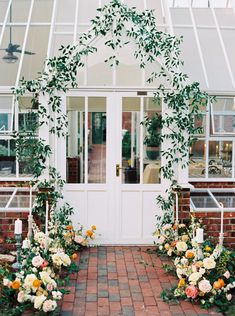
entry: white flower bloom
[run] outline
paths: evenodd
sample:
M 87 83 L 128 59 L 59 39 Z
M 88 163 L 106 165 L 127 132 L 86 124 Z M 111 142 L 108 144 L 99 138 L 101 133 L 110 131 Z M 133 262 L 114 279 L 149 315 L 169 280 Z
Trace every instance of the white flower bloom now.
M 182 258 L 181 261 L 182 264 L 185 265 L 188 263 L 188 259 L 186 258 Z
M 33 283 L 35 279 L 36 280 L 37 278 L 35 274 L 28 274 L 25 279 L 24 282 L 24 287 L 29 290 L 30 289 L 33 287 Z
M 212 296 L 209 300 L 210 303 L 214 303 L 214 298 Z
M 200 268 L 199 271 L 199 273 L 202 277 L 203 273 L 204 275 L 206 271 L 204 268 Z
M 188 247 L 186 243 L 187 242 L 182 241 L 178 241 L 176 245 L 177 250 L 180 251 L 184 251 L 185 252 L 186 251 Z
M 62 298 L 62 293 L 59 291 L 52 291 L 52 295 L 54 300 L 61 300 Z
M 162 250 L 163 248 L 163 246 L 161 244 L 159 247 L 159 250 Z
M 40 255 L 38 256 L 33 257 L 32 261 L 32 265 L 35 267 L 40 267 L 42 264 L 44 260 Z
M 37 268 L 33 267 L 35 268 L 32 268 L 32 270 L 35 274 L 37 272 Z
M 25 301 L 25 292 L 23 291 L 21 291 L 18 293 L 17 300 L 20 304 L 21 303 Z
M 34 300 L 34 308 L 37 309 L 41 309 L 43 303 L 46 299 L 46 296 L 42 295 L 38 296 L 36 296 Z
M 164 231 L 171 229 L 172 225 L 171 224 L 167 224 L 163 226 L 162 229 Z
M 169 256 L 172 256 L 172 253 L 173 251 L 171 247 L 167 252 L 168 257 Z
M 182 223 L 180 225 L 179 223 L 179 228 L 184 228 L 186 225 Z
M 191 284 L 195 285 L 197 281 L 198 281 L 201 276 L 202 275 L 198 272 L 196 272 L 192 273 L 189 277 L 189 280 Z
M 232 298 L 232 295 L 230 294 L 226 294 L 226 297 L 229 302 Z
M 212 287 L 209 281 L 205 279 L 203 280 L 201 280 L 198 284 L 199 290 L 203 292 L 203 293 L 207 293 L 211 291 Z
M 11 287 L 12 283 L 12 281 L 8 280 L 10 279 L 4 278 L 3 281 L 3 285 L 9 287 Z
M 74 239 L 75 242 L 79 244 L 82 244 L 84 241 L 84 237 L 80 236 L 81 235 L 76 235 Z
M 228 279 L 230 278 L 230 272 L 228 270 L 222 275 Z
M 204 268 L 209 269 L 213 269 L 214 267 L 215 269 L 216 263 L 213 257 L 211 255 L 209 258 L 205 258 L 203 261 Z
M 182 269 L 178 268 L 176 269 L 176 273 L 179 279 L 180 279 L 183 273 Z
M 43 271 L 39 273 L 40 275 L 40 277 L 44 285 L 51 284 L 53 287 L 54 288 L 58 287 L 57 286 L 56 282 L 54 281 L 46 271 Z
M 51 300 L 46 300 L 45 302 L 44 300 L 43 307 L 44 308 L 42 308 L 45 313 L 55 310 L 56 306 L 57 308 L 57 303 L 55 301 Z

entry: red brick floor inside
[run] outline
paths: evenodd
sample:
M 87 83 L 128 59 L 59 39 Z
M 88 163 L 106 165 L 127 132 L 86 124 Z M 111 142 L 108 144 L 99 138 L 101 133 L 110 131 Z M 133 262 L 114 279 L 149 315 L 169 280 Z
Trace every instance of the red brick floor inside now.
M 79 265 L 80 271 L 76 274 L 72 275 L 69 286 L 70 294 L 65 295 L 61 307 L 60 315 L 65 316 L 89 316 L 98 315 L 102 316 L 109 315 L 113 316 L 118 315 L 132 316 L 133 315 L 140 316 L 145 315 L 150 316 L 168 316 L 172 315 L 177 316 L 184 315 L 188 316 L 205 315 L 223 315 L 213 310 L 209 311 L 202 309 L 198 306 L 182 300 L 179 305 L 169 305 L 163 302 L 160 296 L 163 289 L 168 288 L 177 283 L 176 278 L 166 273 L 163 269 L 163 258 L 159 258 L 154 252 L 154 248 L 140 247 L 98 247 L 88 249 L 82 252 L 79 257 Z

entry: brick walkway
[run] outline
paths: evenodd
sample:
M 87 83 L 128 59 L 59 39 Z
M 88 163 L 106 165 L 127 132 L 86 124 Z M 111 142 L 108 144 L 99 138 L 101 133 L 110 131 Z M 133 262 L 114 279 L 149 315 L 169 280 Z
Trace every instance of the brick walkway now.
M 113 316 L 118 315 L 133 316 L 131 315 L 142 316 L 168 316 L 172 315 L 177 316 L 184 315 L 188 316 L 223 315 L 214 311 L 208 311 L 200 309 L 198 305 L 193 305 L 189 302 L 181 301 L 179 305 L 168 305 L 161 300 L 160 295 L 162 289 L 168 288 L 172 285 L 176 284 L 176 279 L 168 274 L 166 274 L 162 268 L 162 260 L 154 253 L 146 252 L 147 247 L 98 247 L 83 251 L 80 255 L 80 270 L 78 274 L 73 275 L 69 285 L 70 294 L 65 295 L 62 305 L 60 315 L 65 316 L 83 316 L 81 315 L 90 316 L 97 315 L 104 316 L 109 315 Z

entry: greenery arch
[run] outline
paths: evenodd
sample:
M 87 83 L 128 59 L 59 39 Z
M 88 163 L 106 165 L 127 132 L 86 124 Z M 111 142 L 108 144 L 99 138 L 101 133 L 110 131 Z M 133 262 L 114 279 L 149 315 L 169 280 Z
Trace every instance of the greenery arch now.
M 182 39 L 158 30 L 156 20 L 152 10 L 147 10 L 139 14 L 135 8 L 129 8 L 118 0 L 113 0 L 98 11 L 98 15 L 91 21 L 91 28 L 81 36 L 77 44 L 60 48 L 61 56 L 47 59 L 44 71 L 40 73 L 38 78 L 34 80 L 21 80 L 21 85 L 15 88 L 15 94 L 17 99 L 29 93 L 32 95 L 32 108 L 38 107 L 39 121 L 38 126 L 48 125 L 50 132 L 60 137 L 66 137 L 67 118 L 61 109 L 62 98 L 60 93 L 65 93 L 68 89 L 77 87 L 76 79 L 78 69 L 84 66 L 84 57 L 95 52 L 96 48 L 92 44 L 92 40 L 100 36 L 109 38 L 104 44 L 113 49 L 113 54 L 105 61 L 111 66 L 120 64 L 115 51 L 128 45 L 129 41 L 134 41 L 136 48 L 133 54 L 139 63 L 140 68 L 145 68 L 147 64 L 153 67 L 155 62 L 160 62 L 161 66 L 160 72 L 153 70 L 147 81 L 152 82 L 158 78 L 167 80 L 167 86 L 160 84 L 157 88 L 153 99 L 157 101 L 161 98 L 169 110 L 162 119 L 163 132 L 160 141 L 170 144 L 162 154 L 166 161 L 161 170 L 164 178 L 170 180 L 170 185 L 167 191 L 167 197 L 158 196 L 157 200 L 164 212 L 159 224 L 172 221 L 174 197 L 173 190 L 179 186 L 175 174 L 175 168 L 179 163 L 183 169 L 188 163 L 188 149 L 195 140 L 195 135 L 200 133 L 200 127 L 194 127 L 195 117 L 201 117 L 200 108 L 207 103 L 210 98 L 207 93 L 200 90 L 199 83 L 189 83 L 186 75 L 179 70 L 182 63 L 180 59 L 180 44 Z M 51 153 L 51 147 L 42 139 L 36 139 L 35 134 L 38 127 L 36 124 L 30 133 L 26 131 L 15 132 L 14 136 L 16 140 L 17 156 L 19 160 L 24 160 L 30 157 L 34 176 L 34 182 L 39 186 L 51 186 L 55 188 L 62 187 L 63 182 L 54 168 L 50 168 L 50 181 L 39 181 L 40 177 L 46 168 L 46 162 Z M 47 107 L 39 101 L 41 95 L 48 95 Z M 54 190 L 54 204 L 61 196 L 60 191 Z M 38 206 L 42 206 L 43 196 L 38 198 Z M 40 209 L 36 207 L 36 211 Z

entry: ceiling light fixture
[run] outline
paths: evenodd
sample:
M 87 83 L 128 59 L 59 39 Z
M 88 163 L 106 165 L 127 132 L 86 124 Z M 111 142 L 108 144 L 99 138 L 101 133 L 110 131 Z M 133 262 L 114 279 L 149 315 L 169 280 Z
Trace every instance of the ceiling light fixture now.
M 18 58 L 18 57 L 11 52 L 7 52 L 7 54 L 1 58 L 5 61 L 3 62 L 5 62 L 9 64 L 13 64 L 17 62 Z

